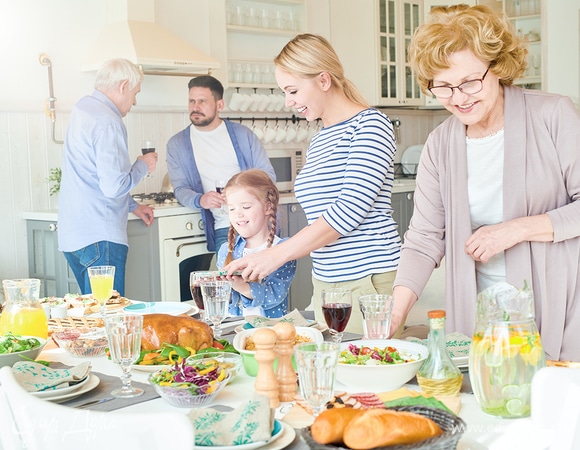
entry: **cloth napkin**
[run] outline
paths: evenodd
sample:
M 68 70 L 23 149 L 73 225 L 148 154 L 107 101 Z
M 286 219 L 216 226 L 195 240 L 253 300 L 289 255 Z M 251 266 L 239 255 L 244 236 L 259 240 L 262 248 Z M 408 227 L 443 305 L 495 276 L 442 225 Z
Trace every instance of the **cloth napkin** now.
M 192 409 L 189 414 L 195 429 L 195 444 L 201 446 L 231 446 L 263 441 L 268 441 L 271 437 L 273 426 L 273 410 L 270 409 L 268 396 L 255 394 L 250 400 L 245 402 L 232 411 L 226 412 L 213 408 Z
M 270 327 L 274 325 L 279 322 L 288 322 L 296 326 L 307 327 L 311 326 L 316 325 L 316 321 L 312 321 L 304 318 L 304 316 L 296 309 L 295 309 L 281 318 L 268 318 L 261 316 L 253 315 L 245 316 L 245 320 L 251 325 L 255 328 L 264 327 Z
M 90 361 L 84 362 L 76 366 L 65 369 L 54 369 L 35 362 L 21 361 L 15 363 L 12 368 L 13 373 L 17 381 L 29 392 L 35 392 L 61 389 L 78 383 L 84 379 L 89 375 L 91 368 Z

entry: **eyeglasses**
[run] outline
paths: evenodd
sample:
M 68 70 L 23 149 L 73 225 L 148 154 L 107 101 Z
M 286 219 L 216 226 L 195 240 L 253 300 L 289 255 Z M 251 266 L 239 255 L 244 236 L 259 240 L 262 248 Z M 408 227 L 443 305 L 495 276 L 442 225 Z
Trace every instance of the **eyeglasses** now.
M 480 79 L 469 80 L 462 83 L 456 86 L 432 86 L 427 88 L 432 94 L 438 98 L 443 99 L 447 99 L 452 97 L 454 93 L 454 89 L 457 89 L 461 92 L 465 94 L 471 95 L 479 93 L 483 88 L 483 82 L 490 68 L 490 65 L 488 68 Z

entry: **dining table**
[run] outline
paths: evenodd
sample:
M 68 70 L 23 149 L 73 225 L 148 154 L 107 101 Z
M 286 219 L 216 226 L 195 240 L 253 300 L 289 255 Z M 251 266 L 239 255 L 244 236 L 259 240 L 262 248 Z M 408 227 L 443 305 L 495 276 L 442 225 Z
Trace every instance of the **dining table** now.
M 75 366 L 89 359 L 92 367 L 91 372 L 101 380 L 101 385 L 78 397 L 62 403 L 73 408 L 91 402 L 95 403 L 84 407 L 97 410 L 108 411 L 112 414 L 122 414 L 130 412 L 153 413 L 168 411 L 177 411 L 187 414 L 191 409 L 171 406 L 167 401 L 157 395 L 148 382 L 149 372 L 133 369 L 131 373 L 133 382 L 147 389 L 142 397 L 130 399 L 116 399 L 96 404 L 99 399 L 110 398 L 110 390 L 121 385 L 121 367 L 115 364 L 105 355 L 89 358 L 74 357 L 50 340 L 37 359 L 51 362 L 51 366 Z M 464 374 L 465 383 L 460 394 L 460 409 L 458 414 L 466 422 L 466 429 L 456 447 L 461 450 L 503 450 L 515 448 L 524 448 L 528 450 L 541 450 L 550 448 L 554 433 L 535 425 L 531 417 L 512 419 L 504 419 L 484 414 L 470 389 L 468 372 Z M 309 415 L 292 413 L 294 408 L 302 408 L 294 402 L 282 403 L 276 411 L 276 418 L 282 421 L 290 431 L 278 440 L 264 446 L 262 450 L 300 450 L 309 448 L 301 435 L 301 430 L 313 420 Z M 236 407 L 248 400 L 254 390 L 255 377 L 248 376 L 243 369 L 216 397 L 208 407 Z M 231 340 L 239 328 L 224 323 L 225 333 L 223 338 Z M 414 378 L 405 387 L 411 390 L 420 390 Z M 345 333 L 344 340 L 353 340 L 362 337 L 353 333 Z M 335 391 L 349 391 L 336 380 Z M 330 335 L 325 331 L 324 338 L 330 340 Z

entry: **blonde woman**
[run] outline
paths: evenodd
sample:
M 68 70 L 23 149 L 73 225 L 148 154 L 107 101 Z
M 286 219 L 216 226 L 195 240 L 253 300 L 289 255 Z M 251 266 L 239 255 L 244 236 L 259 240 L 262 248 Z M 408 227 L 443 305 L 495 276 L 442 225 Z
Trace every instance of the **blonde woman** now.
M 427 139 L 418 169 L 414 211 L 403 249 L 394 289 L 393 325 L 402 320 L 421 293 L 433 270 L 445 256 L 447 329 L 473 335 L 476 294 L 497 282 L 506 281 L 518 287 L 531 284 L 534 294 L 536 319 L 548 358 L 579 360 L 578 330 L 580 326 L 580 150 L 580 114 L 568 98 L 513 86 L 513 81 L 525 72 L 527 51 L 524 44 L 514 33 L 506 17 L 483 6 L 459 6 L 434 9 L 430 20 L 417 30 L 409 48 L 409 57 L 423 91 L 435 95 L 452 116 L 433 131 Z
M 286 262 L 311 254 L 313 263 L 313 281 L 314 289 L 312 304 L 317 320 L 323 323 L 320 295 L 321 290 L 331 287 L 351 288 L 354 300 L 361 295 L 375 293 L 390 293 L 399 258 L 400 240 L 396 224 L 392 217 L 391 193 L 394 177 L 395 142 L 390 121 L 384 114 L 370 107 L 352 83 L 346 79 L 339 59 L 329 42 L 321 36 L 301 33 L 288 43 L 275 59 L 277 83 L 285 94 L 287 106 L 310 122 L 321 118 L 323 127 L 311 140 L 306 156 L 306 162 L 295 183 L 295 194 L 306 214 L 309 225 L 285 242 L 262 252 L 235 261 L 227 266 L 228 271 L 241 270 L 245 279 L 262 278 Z M 347 330 L 362 333 L 362 320 L 358 306 L 354 306 Z

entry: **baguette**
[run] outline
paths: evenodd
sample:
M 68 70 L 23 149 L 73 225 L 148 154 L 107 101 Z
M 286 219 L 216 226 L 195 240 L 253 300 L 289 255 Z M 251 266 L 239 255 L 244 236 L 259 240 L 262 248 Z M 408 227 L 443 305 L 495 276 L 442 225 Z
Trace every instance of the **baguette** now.
M 346 427 L 350 421 L 363 412 L 363 410 L 351 408 L 333 408 L 325 410 L 316 418 L 311 426 L 311 431 L 312 437 L 318 444 L 343 444 L 343 435 Z
M 410 444 L 424 440 L 444 433 L 440 427 L 430 419 L 419 414 L 385 409 L 369 409 L 352 419 L 344 431 L 343 440 L 347 447 L 356 450 L 365 450 L 379 447 L 395 445 Z

